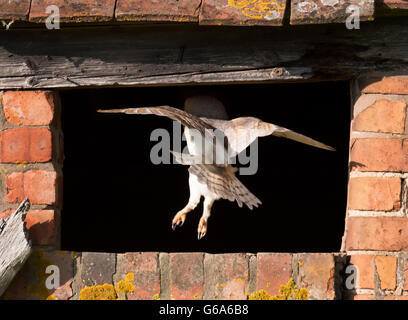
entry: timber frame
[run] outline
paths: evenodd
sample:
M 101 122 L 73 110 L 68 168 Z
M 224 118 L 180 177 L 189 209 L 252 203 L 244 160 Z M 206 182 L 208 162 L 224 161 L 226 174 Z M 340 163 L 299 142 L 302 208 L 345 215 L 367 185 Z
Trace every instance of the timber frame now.
M 359 30 L 348 30 L 344 24 L 338 24 L 250 28 L 199 26 L 191 24 L 117 25 L 83 26 L 79 28 L 64 26 L 59 30 L 48 30 L 42 27 L 4 30 L 0 32 L 0 89 L 31 89 L 90 87 L 180 85 L 302 81 L 322 81 L 345 80 L 362 77 L 378 77 L 388 75 L 408 75 L 408 19 L 404 17 L 392 17 L 362 23 Z

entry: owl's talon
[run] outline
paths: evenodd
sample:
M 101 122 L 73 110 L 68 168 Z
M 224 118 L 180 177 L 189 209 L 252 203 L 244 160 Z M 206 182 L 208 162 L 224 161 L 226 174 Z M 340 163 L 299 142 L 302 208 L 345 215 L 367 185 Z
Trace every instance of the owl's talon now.
M 172 223 L 172 228 L 173 232 L 179 225 L 181 227 L 183 225 L 186 218 L 186 213 L 179 214 L 179 213 L 173 218 Z
M 201 218 L 199 223 L 198 230 L 198 240 L 200 240 L 206 235 L 207 229 L 207 222 L 202 218 Z

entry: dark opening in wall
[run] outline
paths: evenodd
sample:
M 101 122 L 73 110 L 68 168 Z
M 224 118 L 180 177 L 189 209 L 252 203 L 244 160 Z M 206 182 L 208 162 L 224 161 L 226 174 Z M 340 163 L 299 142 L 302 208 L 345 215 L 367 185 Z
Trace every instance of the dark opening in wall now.
M 346 207 L 350 113 L 349 82 L 326 83 L 306 83 L 172 87 L 86 89 L 61 92 L 65 159 L 63 171 L 64 187 L 64 205 L 62 213 L 62 248 L 67 250 L 111 252 L 144 251 L 269 252 L 339 252 L 344 228 Z M 150 133 L 157 128 L 164 128 L 172 132 L 172 121 L 164 117 L 97 113 L 96 109 L 166 105 L 182 108 L 185 98 L 196 94 L 208 94 L 218 97 L 225 105 L 230 118 L 252 116 L 299 132 L 336 148 L 336 152 L 326 151 L 274 136 L 259 138 L 258 172 L 254 175 L 237 175 L 244 185 L 264 203 L 253 211 L 226 200 L 215 201 L 208 225 L 207 235 L 201 240 L 197 240 L 197 227 L 202 211 L 202 203 L 188 215 L 183 227 L 171 231 L 171 219 L 186 204 L 189 196 L 187 167 L 176 164 L 166 165 L 153 165 L 150 160 L 150 149 L 158 142 L 150 141 Z

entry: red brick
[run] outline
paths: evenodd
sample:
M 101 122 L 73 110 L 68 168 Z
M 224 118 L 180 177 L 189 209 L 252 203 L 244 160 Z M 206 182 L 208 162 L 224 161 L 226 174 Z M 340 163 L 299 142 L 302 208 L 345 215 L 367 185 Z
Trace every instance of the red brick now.
M 159 254 L 156 252 L 136 252 L 134 253 L 126 253 L 125 256 L 126 261 L 125 270 L 126 273 L 134 273 L 134 277 L 133 284 L 136 288 L 133 292 L 127 293 L 127 298 L 130 300 L 152 300 L 153 296 L 160 294 L 160 279 L 159 258 Z
M 395 290 L 396 284 L 396 280 L 397 262 L 396 257 L 388 256 L 376 256 L 375 259 L 376 268 L 380 281 L 382 291 L 387 289 L 391 290 Z
M 346 300 L 376 300 L 375 296 L 374 295 L 364 294 L 358 294 L 354 295 L 350 295 L 346 297 Z
M 170 276 L 171 298 L 178 300 L 185 300 L 202 299 L 203 292 L 204 276 L 203 260 L 204 256 L 203 253 L 172 253 L 170 256 Z
M 71 1 L 59 0 L 32 0 L 29 18 L 29 21 L 34 22 L 45 22 L 50 14 L 46 14 L 46 8 L 51 5 L 55 5 L 59 8 L 60 18 L 60 22 L 90 22 L 109 21 L 113 20 L 115 0 L 101 0 L 97 1 L 87 0 L 75 0 Z
M 208 300 L 218 299 L 225 300 L 246 300 L 248 293 L 248 257 L 244 254 L 239 253 L 235 254 L 206 254 L 204 259 L 205 285 L 203 299 Z
M 350 264 L 356 266 L 357 270 L 356 283 L 356 288 L 363 289 L 374 289 L 374 257 L 371 255 L 352 255 L 350 259 Z
M 402 172 L 408 172 L 408 144 L 406 139 L 381 139 L 377 138 L 373 139 L 369 138 L 363 139 L 355 139 L 352 143 L 350 158 L 351 161 L 361 164 L 354 167 L 354 170 L 363 171 L 379 171 Z
M 54 106 L 55 94 L 51 91 L 7 91 L 3 96 L 3 106 L 5 115 L 8 122 L 21 126 L 26 125 L 49 125 L 53 119 L 55 104 Z
M 363 93 L 372 93 L 395 94 L 408 94 L 408 77 L 400 77 L 385 77 L 380 80 L 369 81 L 361 81 L 360 84 Z
M 404 277 L 405 281 L 404 279 L 404 290 L 408 290 L 408 260 L 405 261 Z
M 380 250 L 399 251 L 408 249 L 408 218 L 392 217 L 349 217 L 347 225 L 346 250 Z
M 369 210 L 382 210 L 387 211 L 400 209 L 401 179 L 399 178 L 364 177 L 360 177 L 356 178 L 351 178 L 349 181 L 348 209 Z
M 278 26 L 283 24 L 283 18 L 286 7 L 286 0 L 268 1 L 260 1 L 224 0 L 203 0 L 199 20 L 200 25 L 263 25 Z
M 405 100 L 389 101 L 390 100 L 381 99 L 359 113 L 357 117 L 353 121 L 353 130 L 356 131 L 376 132 L 393 133 L 404 133 L 406 114 L 406 104 Z
M 8 191 L 5 200 L 10 203 L 20 202 L 27 196 L 32 204 L 54 204 L 56 200 L 56 172 L 52 171 L 30 170 L 24 173 L 13 173 L 6 176 L 6 184 Z
M 29 233 L 29 238 L 32 242 L 33 245 L 55 245 L 55 217 L 54 210 L 30 210 L 27 214 L 25 220 L 27 229 Z M 0 213 L 0 219 L 9 217 L 14 210 L 7 210 Z
M 390 295 L 391 296 L 386 296 L 385 295 L 384 300 L 408 300 L 408 295 L 401 296 L 401 295 L 392 296 Z
M 376 5 L 379 6 L 385 6 L 392 9 L 408 9 L 408 3 L 404 0 L 376 0 Z
M 357 5 L 360 9 L 359 15 L 360 21 L 374 20 L 374 2 L 366 2 L 362 3 L 357 0 L 327 1 L 321 0 L 310 0 L 306 1 L 298 0 L 291 0 L 291 5 L 290 24 L 294 25 L 299 24 L 311 24 L 334 23 L 344 23 L 350 15 L 347 11 L 347 7 L 351 5 Z
M 80 279 L 79 284 L 79 288 L 74 288 L 79 294 L 82 289 L 86 287 L 98 285 L 109 284 L 113 285 L 113 276 L 116 271 L 116 254 L 112 253 L 92 252 L 82 252 L 81 255 L 81 265 L 78 270 L 77 275 Z
M 298 283 L 301 288 L 306 288 L 309 293 L 309 299 L 327 300 L 331 300 L 335 298 L 334 285 L 334 281 L 335 267 L 333 254 L 319 253 L 309 253 L 307 254 L 298 254 L 297 256 L 299 268 Z
M 118 0 L 115 13 L 116 20 L 121 21 L 167 21 L 190 22 L 194 22 L 198 21 L 198 16 L 201 0 L 123 0 Z
M 5 181 L 8 192 L 5 197 L 5 200 L 10 203 L 14 203 L 21 202 L 24 198 L 23 178 L 24 174 L 21 172 L 15 172 L 10 174 L 5 177 Z
M 31 0 L 22 0 L 16 1 L 4 0 L 0 0 L 0 19 L 3 20 L 26 20 L 28 16 L 30 5 Z
M 46 128 L 17 128 L 15 129 L 10 129 L 0 132 L 0 162 L 7 163 L 21 162 L 25 161 L 30 162 L 46 162 L 51 160 L 52 138 L 50 130 Z
M 291 277 L 292 273 L 291 261 L 292 257 L 291 254 L 285 253 L 257 253 L 257 271 L 256 290 L 260 290 L 262 289 L 266 291 L 271 295 L 275 295 L 279 294 L 279 290 L 281 285 L 285 285 Z
M 51 245 L 55 244 L 55 219 L 54 210 L 31 210 L 27 215 L 25 220 L 27 224 L 27 228 L 29 232 L 30 239 L 32 240 L 34 245 Z

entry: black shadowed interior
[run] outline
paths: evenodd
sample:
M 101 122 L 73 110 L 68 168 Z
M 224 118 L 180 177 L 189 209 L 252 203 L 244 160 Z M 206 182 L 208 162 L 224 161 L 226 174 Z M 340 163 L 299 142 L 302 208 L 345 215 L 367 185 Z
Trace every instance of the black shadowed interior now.
M 180 252 L 184 251 L 231 252 L 339 252 L 343 234 L 346 208 L 350 111 L 349 82 L 326 82 L 322 83 L 306 83 L 130 88 L 87 89 L 61 91 L 65 159 L 63 171 L 64 191 L 64 203 L 61 228 L 62 246 L 63 250 L 112 252 L 151 251 Z M 207 236 L 197 241 L 197 227 L 202 211 L 202 203 L 188 215 L 183 226 L 173 231 L 170 226 L 173 216 L 186 205 L 189 196 L 187 167 L 176 164 L 154 165 L 150 160 L 150 151 L 157 141 L 150 141 L 150 133 L 157 128 L 166 128 L 171 134 L 173 126 L 172 121 L 163 117 L 140 115 L 108 114 L 96 113 L 97 109 L 166 105 L 182 108 L 185 98 L 198 94 L 214 95 L 225 104 L 229 117 L 253 116 L 306 135 L 336 148 L 335 152 L 318 149 L 289 140 L 272 136 L 260 138 L 258 148 L 258 170 L 255 175 L 237 176 L 245 186 L 262 201 L 262 206 L 251 211 L 227 200 L 215 201 L 209 221 Z

